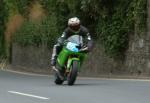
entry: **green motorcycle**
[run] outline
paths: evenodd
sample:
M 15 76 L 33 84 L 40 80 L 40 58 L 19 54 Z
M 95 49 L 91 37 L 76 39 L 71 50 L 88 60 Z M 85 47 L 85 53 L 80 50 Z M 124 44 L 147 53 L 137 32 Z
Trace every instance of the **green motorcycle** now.
M 54 82 L 59 85 L 60 85 L 65 81 L 67 80 L 68 84 L 69 85 L 73 85 L 75 83 L 78 73 L 79 71 L 80 73 L 80 68 L 87 53 L 87 47 L 83 45 L 82 37 L 77 35 L 74 35 L 70 37 L 65 42 L 62 50 L 59 54 L 57 60 L 56 66 L 52 68 L 54 69 L 52 70 L 55 70 L 55 80 Z

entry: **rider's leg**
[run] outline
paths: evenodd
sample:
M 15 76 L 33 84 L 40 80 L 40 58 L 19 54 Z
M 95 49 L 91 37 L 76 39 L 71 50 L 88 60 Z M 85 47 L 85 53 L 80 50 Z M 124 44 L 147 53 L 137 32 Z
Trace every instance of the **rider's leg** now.
M 53 51 L 51 59 L 51 65 L 54 66 L 56 65 L 56 60 L 58 55 L 60 51 L 61 45 L 57 43 L 55 46 L 54 44 Z

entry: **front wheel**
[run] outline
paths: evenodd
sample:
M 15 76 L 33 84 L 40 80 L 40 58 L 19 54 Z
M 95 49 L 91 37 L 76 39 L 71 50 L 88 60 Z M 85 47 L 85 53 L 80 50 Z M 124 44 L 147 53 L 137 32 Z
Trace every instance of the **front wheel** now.
M 78 67 L 78 61 L 73 61 L 70 72 L 68 75 L 68 85 L 73 85 L 76 79 L 78 73 L 78 69 L 79 65 Z

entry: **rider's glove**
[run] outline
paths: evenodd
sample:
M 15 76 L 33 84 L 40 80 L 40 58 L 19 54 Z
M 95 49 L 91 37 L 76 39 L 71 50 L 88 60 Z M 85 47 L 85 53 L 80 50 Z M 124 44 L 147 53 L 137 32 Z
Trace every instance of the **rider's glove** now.
M 87 44 L 87 49 L 89 52 L 92 51 L 93 47 L 93 41 L 91 40 L 89 40 Z

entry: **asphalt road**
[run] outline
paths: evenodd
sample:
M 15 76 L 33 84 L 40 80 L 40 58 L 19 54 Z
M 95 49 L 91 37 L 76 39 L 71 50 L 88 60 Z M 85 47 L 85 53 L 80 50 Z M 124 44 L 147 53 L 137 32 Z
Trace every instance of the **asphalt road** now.
M 51 76 L 47 76 L 31 75 L 21 74 L 3 71 L 0 71 L 0 103 L 150 103 L 150 81 L 146 80 L 120 80 L 91 78 L 78 78 L 74 86 L 68 86 L 65 82 L 62 86 L 58 86 L 53 83 L 53 77 Z

